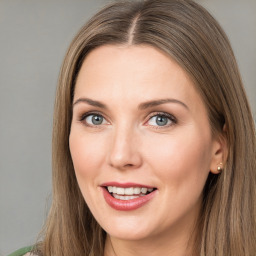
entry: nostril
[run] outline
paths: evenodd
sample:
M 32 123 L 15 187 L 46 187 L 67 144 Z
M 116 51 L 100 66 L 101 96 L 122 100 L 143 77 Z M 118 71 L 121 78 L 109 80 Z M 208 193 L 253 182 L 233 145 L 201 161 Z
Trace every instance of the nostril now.
M 132 164 L 126 164 L 125 167 L 132 167 L 134 165 Z

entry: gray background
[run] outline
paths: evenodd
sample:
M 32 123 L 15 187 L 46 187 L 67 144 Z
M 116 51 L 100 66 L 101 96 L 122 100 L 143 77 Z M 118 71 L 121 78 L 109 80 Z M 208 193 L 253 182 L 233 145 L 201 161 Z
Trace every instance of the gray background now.
M 33 244 L 44 221 L 49 204 L 49 197 L 51 190 L 51 136 L 54 95 L 60 66 L 67 48 L 73 37 L 84 22 L 97 10 L 107 2 L 106 0 L 89 1 L 83 0 L 0 0 L 0 153 L 0 255 L 5 255 L 21 247 Z M 256 116 L 256 17 L 256 0 L 197 0 L 203 5 L 215 16 L 229 36 L 239 64 L 254 116 Z

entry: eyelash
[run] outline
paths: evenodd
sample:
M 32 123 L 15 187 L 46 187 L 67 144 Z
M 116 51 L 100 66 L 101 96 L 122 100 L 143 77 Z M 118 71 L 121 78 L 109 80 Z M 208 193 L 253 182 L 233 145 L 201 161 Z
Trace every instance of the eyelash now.
M 177 124 L 177 120 L 173 115 L 163 112 L 155 112 L 151 114 L 150 115 L 147 122 L 149 122 L 151 118 L 159 116 L 157 117 L 160 117 L 167 118 L 171 123 L 167 125 L 161 126 L 151 126 L 154 127 L 156 129 L 162 129 L 170 127 L 176 124 Z M 150 126 L 152 125 L 147 125 Z
M 163 117 L 169 119 L 167 120 L 171 121 L 171 124 L 162 126 L 158 126 L 148 125 L 149 126 L 154 127 L 154 129 L 162 129 L 167 128 L 169 127 L 177 124 L 177 120 L 173 115 L 163 112 L 155 112 L 151 114 L 150 115 L 147 122 L 149 122 L 151 118 L 159 116 L 159 117 Z M 89 112 L 82 114 L 79 119 L 79 121 L 86 125 L 86 126 L 94 128 L 100 128 L 101 125 L 92 125 L 85 122 L 85 119 L 90 116 L 99 116 L 105 119 L 106 120 L 103 115 L 98 112 Z

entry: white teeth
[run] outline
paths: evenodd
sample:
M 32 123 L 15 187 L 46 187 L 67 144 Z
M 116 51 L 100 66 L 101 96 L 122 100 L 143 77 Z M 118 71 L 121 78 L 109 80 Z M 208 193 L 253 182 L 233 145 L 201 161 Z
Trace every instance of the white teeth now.
M 147 188 L 141 188 L 141 193 L 146 194 L 147 192 Z
M 132 187 L 130 188 L 125 188 L 124 190 L 124 194 L 127 195 L 133 195 L 134 193 L 133 192 L 133 188 Z
M 153 188 L 147 188 L 143 187 L 143 188 L 136 187 L 122 188 L 123 187 L 108 186 L 107 188 L 110 194 L 111 193 L 119 195 L 125 195 L 129 196 L 136 195 L 144 195 L 148 192 L 152 192 L 153 190 Z
M 136 187 L 137 188 L 133 188 L 133 193 L 136 194 L 140 194 L 141 190 L 140 188 Z
M 118 187 L 117 186 L 116 193 L 120 195 L 124 195 L 124 188 Z
M 124 196 L 116 194 L 113 194 L 113 197 L 120 200 L 130 200 L 140 197 L 138 196 Z

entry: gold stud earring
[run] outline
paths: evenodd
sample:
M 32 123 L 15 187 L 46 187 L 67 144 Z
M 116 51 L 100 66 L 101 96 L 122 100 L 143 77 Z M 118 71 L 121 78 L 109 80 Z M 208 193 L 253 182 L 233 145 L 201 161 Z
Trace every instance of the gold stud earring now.
M 218 167 L 217 168 L 218 172 L 222 172 L 223 170 L 223 166 L 222 168 L 223 164 L 224 163 L 219 163 Z

